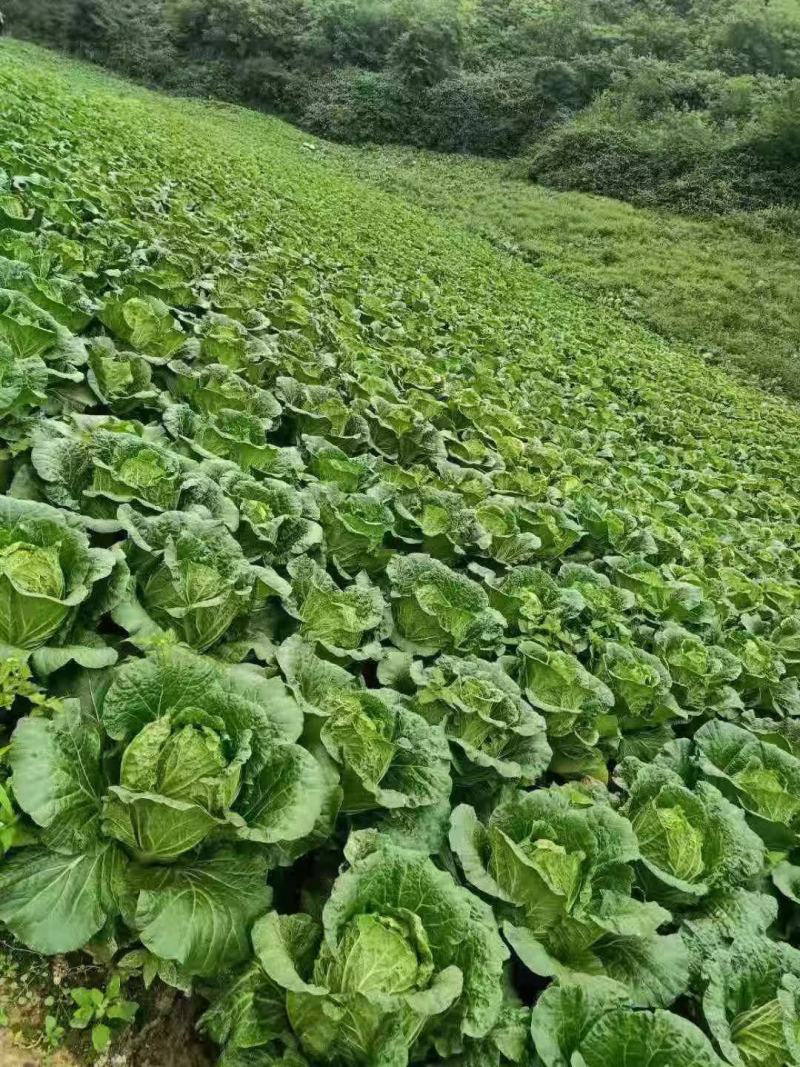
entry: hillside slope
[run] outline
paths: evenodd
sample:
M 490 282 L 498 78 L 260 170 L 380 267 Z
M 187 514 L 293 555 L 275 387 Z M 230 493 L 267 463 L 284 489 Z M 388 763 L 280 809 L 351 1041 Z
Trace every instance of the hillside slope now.
M 797 119 L 800 66 L 800 8 L 796 0 L 362 0 L 53 0 L 7 0 L 4 10 L 12 33 L 102 64 L 125 75 L 174 92 L 238 102 L 287 117 L 305 129 L 338 142 L 396 144 L 490 156 L 525 156 L 530 177 L 551 187 L 597 193 L 646 206 L 662 205 L 691 214 L 792 210 L 798 199 Z
M 718 1067 L 764 1025 L 774 1067 L 795 1056 L 800 955 L 793 947 L 800 875 L 800 563 L 800 413 L 795 405 L 741 384 L 692 352 L 577 297 L 476 236 L 330 167 L 298 130 L 246 111 L 161 97 L 28 46 L 0 46 L 0 925 L 27 950 L 60 960 L 56 1025 L 84 1026 L 96 1047 L 151 1033 L 144 1005 L 172 989 L 194 994 L 202 1036 L 223 1049 L 219 1067 L 531 1066 L 570 1063 Z M 120 978 L 86 994 L 77 954 L 85 947 Z
M 339 161 L 347 171 L 486 238 L 497 247 L 520 256 L 537 274 L 559 281 L 569 289 L 638 321 L 669 339 L 674 338 L 704 350 L 708 358 L 755 376 L 767 387 L 800 398 L 800 237 L 788 224 L 782 231 L 756 212 L 714 219 L 692 219 L 665 211 L 650 210 L 600 196 L 552 190 L 526 181 L 518 161 L 495 161 L 391 147 L 354 148 L 317 142 L 326 165 Z
M 519 385 L 513 396 L 501 392 L 502 401 L 535 416 L 536 397 L 558 395 L 565 374 L 569 375 L 570 424 L 583 432 L 598 418 L 603 430 L 645 440 L 651 432 L 658 440 L 665 419 L 677 439 L 683 426 L 715 442 L 723 454 L 765 440 L 788 445 L 800 420 L 793 405 L 740 385 L 686 346 L 668 345 L 651 332 L 569 294 L 563 287 L 532 275 L 523 265 L 470 234 L 373 187 L 317 165 L 313 143 L 291 125 L 244 109 L 162 97 L 31 46 L 4 41 L 2 45 L 9 106 L 27 82 L 22 69 L 35 57 L 31 75 L 31 117 L 10 113 L 24 125 L 27 152 L 58 144 L 58 121 L 66 105 L 73 128 L 71 148 L 58 162 L 78 188 L 82 180 L 94 192 L 102 180 L 104 209 L 92 224 L 93 242 L 113 241 L 120 226 L 115 209 L 139 243 L 180 235 L 180 254 L 196 254 L 211 230 L 215 254 L 274 255 L 283 272 L 276 282 L 302 327 L 315 304 L 322 312 L 324 344 L 365 343 L 378 355 L 417 344 L 424 355 L 443 359 L 449 372 L 474 381 L 476 369 L 503 361 Z M 336 306 L 336 287 L 371 307 L 356 324 L 347 301 Z M 191 201 L 177 220 L 167 206 L 172 191 Z M 791 480 L 793 451 L 790 447 L 776 468 Z M 584 395 L 584 382 L 592 382 L 594 395 Z M 133 204 L 139 215 L 126 219 Z

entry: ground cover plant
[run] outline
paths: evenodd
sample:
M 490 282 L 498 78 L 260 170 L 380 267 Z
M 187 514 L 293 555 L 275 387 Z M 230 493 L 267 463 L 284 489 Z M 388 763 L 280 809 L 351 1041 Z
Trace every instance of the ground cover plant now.
M 584 304 L 478 239 L 320 165 L 297 132 L 252 114 L 160 98 L 30 48 L 4 42 L 0 55 L 0 433 L 0 636 L 4 663 L 0 683 L 0 920 L 5 935 L 36 954 L 91 958 L 112 975 L 91 988 L 74 982 L 77 1018 L 101 1052 L 136 1021 L 143 987 L 171 987 L 203 1004 L 198 1030 L 217 1047 L 220 1067 L 508 1067 L 721 1067 L 799 1064 L 800 588 L 797 551 L 800 414 L 632 324 Z

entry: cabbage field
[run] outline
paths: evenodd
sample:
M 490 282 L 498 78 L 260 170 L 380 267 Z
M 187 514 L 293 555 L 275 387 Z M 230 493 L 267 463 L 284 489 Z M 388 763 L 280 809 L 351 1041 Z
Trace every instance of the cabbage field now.
M 781 1067 L 800 1064 L 800 754 L 800 414 L 794 405 L 736 383 L 699 357 L 569 295 L 481 241 L 327 167 L 323 156 L 290 126 L 243 111 L 160 97 L 32 48 L 4 42 L 0 54 L 0 932 L 5 944 L 66 960 L 67 971 L 91 958 L 119 996 L 95 1030 L 99 1056 L 131 1025 L 131 1001 L 164 984 L 194 998 L 198 1030 L 221 1067 Z M 84 989 L 78 1028 L 100 1018 Z

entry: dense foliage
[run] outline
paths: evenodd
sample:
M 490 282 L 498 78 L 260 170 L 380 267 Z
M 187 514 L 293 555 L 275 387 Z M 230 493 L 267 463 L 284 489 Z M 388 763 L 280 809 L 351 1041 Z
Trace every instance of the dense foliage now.
M 1 361 L 0 634 L 4 663 L 0 728 L 0 922 L 23 945 L 47 955 L 81 951 L 204 998 L 200 1029 L 221 1047 L 222 1067 L 508 1067 L 656 1067 L 779 1067 L 798 1062 L 800 955 L 794 945 L 800 896 L 800 583 L 796 484 L 800 458 L 800 416 L 627 323 L 597 316 L 478 242 L 320 168 L 298 135 L 251 115 L 165 101 L 6 43 L 0 65 L 0 347 Z
M 554 187 L 583 189 L 646 204 L 668 204 L 689 212 L 713 212 L 796 203 L 800 190 L 800 8 L 795 0 L 208 0 L 8 0 L 4 6 L 12 32 L 66 49 L 174 90 L 239 100 L 286 115 L 328 138 L 357 142 L 402 142 L 435 149 L 491 155 L 530 153 L 529 175 Z

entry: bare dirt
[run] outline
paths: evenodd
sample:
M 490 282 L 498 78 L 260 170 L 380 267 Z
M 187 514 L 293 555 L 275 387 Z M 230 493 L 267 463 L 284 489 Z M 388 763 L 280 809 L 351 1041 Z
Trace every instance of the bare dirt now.
M 110 1062 L 109 1067 L 212 1067 L 216 1060 L 209 1047 L 200 1040 L 194 1029 L 194 1025 L 198 1012 L 197 1004 L 182 996 L 165 990 L 155 1016 L 141 1026 L 130 1031 L 126 1041 L 122 1042 L 115 1051 L 116 1060 Z
M 4 1028 L 0 1033 L 0 1066 L 5 1067 L 84 1067 L 66 1050 L 60 1050 L 49 1052 L 36 1047 L 29 1049 L 15 1045 L 12 1032 Z

